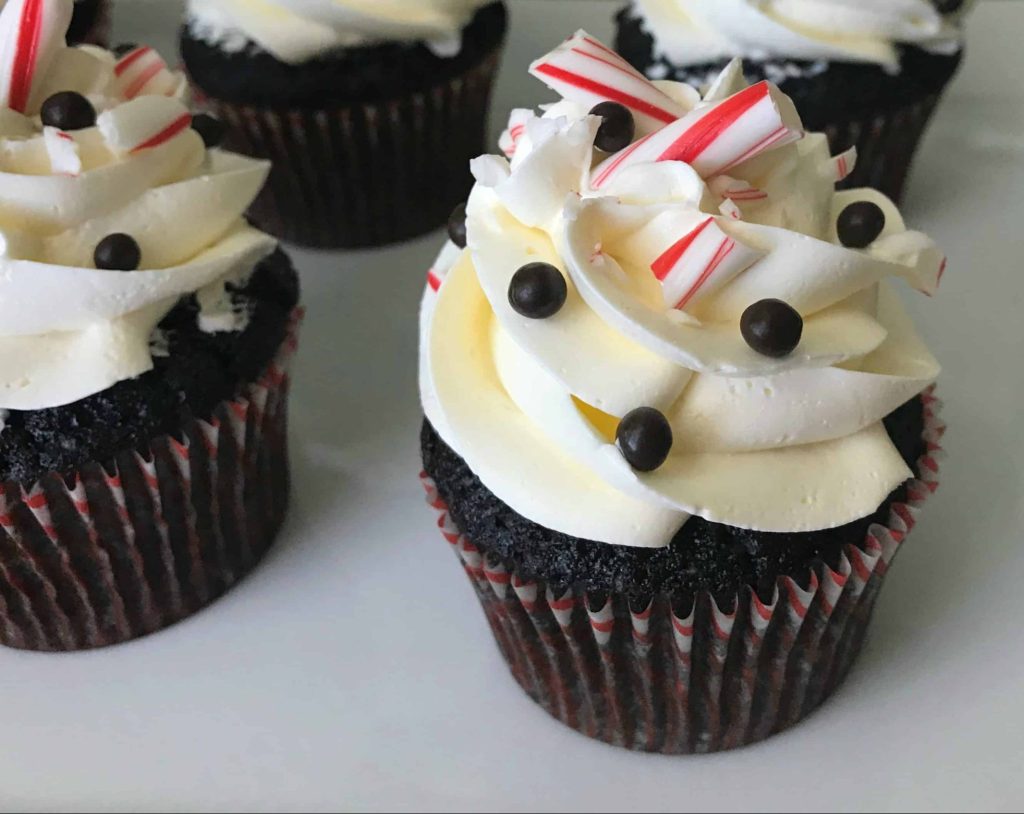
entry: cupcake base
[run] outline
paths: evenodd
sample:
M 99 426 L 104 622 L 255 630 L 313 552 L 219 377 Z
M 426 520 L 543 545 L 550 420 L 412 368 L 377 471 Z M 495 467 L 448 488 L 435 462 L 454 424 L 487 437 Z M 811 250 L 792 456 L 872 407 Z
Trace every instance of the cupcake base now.
M 295 310 L 287 336 L 277 356 L 260 379 L 244 388 L 237 398 L 219 404 L 209 421 L 196 419 L 186 423 L 178 435 L 156 437 L 142 450 L 129 450 L 116 455 L 109 471 L 99 462 L 88 463 L 66 478 L 51 472 L 27 488 L 12 480 L 0 485 L 0 645 L 40 651 L 69 651 L 112 645 L 157 631 L 190 615 L 219 598 L 258 563 L 274 539 L 286 513 L 289 491 L 287 436 L 288 363 L 294 351 L 301 311 Z
M 268 182 L 248 213 L 254 225 L 288 242 L 307 247 L 326 249 L 375 247 L 417 237 L 444 225 L 455 206 L 467 198 L 474 182 L 468 168 L 471 159 L 485 152 L 486 113 L 500 55 L 497 51 L 467 73 L 431 89 L 374 103 L 354 103 L 326 110 L 278 110 L 206 98 L 206 106 L 229 126 L 226 148 L 274 162 Z
M 892 505 L 887 523 L 871 525 L 863 546 L 847 545 L 836 569 L 819 562 L 804 587 L 790 577 L 779 578 L 769 602 L 747 587 L 725 610 L 707 591 L 697 595 L 689 608 L 681 609 L 660 595 L 640 606 L 623 592 L 594 594 L 558 589 L 522 573 L 499 559 L 488 557 L 456 527 L 442 498 L 426 473 L 421 474 L 430 506 L 437 512 L 439 528 L 459 558 L 477 594 L 503 657 L 523 690 L 554 717 L 587 736 L 630 749 L 671 754 L 707 753 L 755 743 L 800 721 L 826 700 L 847 675 L 861 648 L 881 585 L 892 561 L 928 496 L 937 488 L 939 442 L 944 428 L 937 414 L 939 405 L 931 390 L 923 396 L 927 450 L 918 463 L 920 477 L 907 484 L 907 500 Z

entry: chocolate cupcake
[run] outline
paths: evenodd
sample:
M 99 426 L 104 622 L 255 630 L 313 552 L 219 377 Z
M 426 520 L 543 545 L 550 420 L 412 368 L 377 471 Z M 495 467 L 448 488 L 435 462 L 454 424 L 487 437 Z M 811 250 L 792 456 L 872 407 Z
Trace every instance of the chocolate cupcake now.
M 82 44 L 89 44 L 105 47 L 109 42 L 111 9 L 109 0 L 75 0 L 73 16 L 67 34 L 67 41 L 73 45 Z
M 735 56 L 743 58 L 748 81 L 771 80 L 793 99 L 808 129 L 827 133 L 834 153 L 856 147 L 859 157 L 857 171 L 844 181 L 844 187 L 871 186 L 900 201 L 913 156 L 945 89 L 959 67 L 963 56 L 962 19 L 971 3 L 960 0 L 912 0 L 900 3 L 878 0 L 853 5 L 843 0 L 792 0 L 765 4 L 742 0 L 720 0 L 710 4 L 695 0 L 633 0 L 618 15 L 617 50 L 633 65 L 654 80 L 669 79 L 704 88 Z
M 209 107 L 229 125 L 228 144 L 239 151 L 274 161 L 269 183 L 249 213 L 257 225 L 286 240 L 310 247 L 347 248 L 381 245 L 417 236 L 442 225 L 454 206 L 465 198 L 473 182 L 467 170 L 469 160 L 483 152 L 489 99 L 507 26 L 504 4 L 487 0 L 394 0 L 371 4 L 350 0 L 331 4 L 331 9 L 303 12 L 288 2 L 192 1 L 181 41 L 182 56 L 192 82 Z
M 702 96 L 685 84 L 652 83 L 582 31 L 530 69 L 564 98 L 543 112 L 515 111 L 501 143 L 506 155 L 478 158 L 466 215 L 429 274 L 421 315 L 422 477 L 442 531 L 463 562 L 515 680 L 554 717 L 589 736 L 632 749 L 671 753 L 720 751 L 760 740 L 802 719 L 830 695 L 854 663 L 889 563 L 935 484 L 941 430 L 931 389 L 940 368 L 913 328 L 893 287 L 895 277 L 930 295 L 937 287 L 946 262 L 929 237 L 908 230 L 892 201 L 873 189 L 834 191 L 845 156 L 831 156 L 825 135 L 806 132 L 791 101 L 769 82 L 747 86 L 736 64 Z
M 0 304 L 0 644 L 36 650 L 74 650 L 118 643 L 170 625 L 213 601 L 240 580 L 268 549 L 283 519 L 288 499 L 287 419 L 288 361 L 295 345 L 298 290 L 296 272 L 273 238 L 248 226 L 241 216 L 266 179 L 268 164 L 217 150 L 217 127 L 204 117 L 194 119 L 181 98 L 188 85 L 149 48 L 139 47 L 119 57 L 95 48 L 67 48 L 63 37 L 72 18 L 72 0 L 10 0 L 0 15 L 0 53 L 7 82 L 0 86 L 4 163 L 0 187 L 0 230 L 3 240 Z

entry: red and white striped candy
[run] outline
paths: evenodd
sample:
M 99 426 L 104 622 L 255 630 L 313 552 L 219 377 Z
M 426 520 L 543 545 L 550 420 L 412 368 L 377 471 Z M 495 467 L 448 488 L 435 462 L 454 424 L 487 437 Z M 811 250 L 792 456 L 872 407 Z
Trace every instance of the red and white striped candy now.
M 633 114 L 640 133 L 653 132 L 678 119 L 687 112 L 685 108 L 661 91 L 638 71 L 612 50 L 582 30 L 551 52 L 530 65 L 530 73 L 567 99 L 590 108 L 601 102 L 610 101 L 625 105 Z
M 73 11 L 73 0 L 8 0 L 0 16 L 0 105 L 22 113 L 31 112 L 40 100 L 36 99 L 36 89 L 42 84 L 39 80 L 45 74 L 55 58 L 66 45 L 65 37 Z
M 506 130 L 502 134 L 499 140 L 499 147 L 508 159 L 512 159 L 516 152 L 519 141 L 525 132 L 527 122 L 534 117 L 533 112 L 527 109 L 516 108 L 512 110 Z
M 855 145 L 844 152 L 832 158 L 832 163 L 834 176 L 837 183 L 844 181 L 855 169 L 857 158 L 857 151 Z
M 683 310 L 717 291 L 765 255 L 733 239 L 722 230 L 711 216 L 681 238 L 658 257 L 650 268 L 661 283 L 665 301 L 672 308 Z
M 753 186 L 748 182 L 725 175 L 721 175 L 710 181 L 708 185 L 713 193 L 726 200 L 741 202 L 762 201 L 768 199 L 768 194 L 764 191 Z
M 625 169 L 636 164 L 664 161 L 681 161 L 690 165 L 704 178 L 711 178 L 767 151 L 798 140 L 803 134 L 799 117 L 791 101 L 769 82 L 760 82 L 716 104 L 697 109 L 675 122 L 637 142 L 606 160 L 592 174 L 591 187 L 598 190 Z
M 161 146 L 191 128 L 191 115 L 181 102 L 167 97 L 157 96 L 143 96 L 103 113 L 98 117 L 97 125 L 111 150 L 118 154 L 127 154 Z
M 122 99 L 131 100 L 142 95 L 172 95 L 178 87 L 179 81 L 168 68 L 165 62 L 153 48 L 146 46 L 140 46 L 129 52 L 119 59 L 114 68 L 115 79 L 114 83 L 115 91 Z
M 44 127 L 44 143 L 50 159 L 52 173 L 57 174 L 75 176 L 80 174 L 82 166 L 78 145 L 70 134 L 54 127 Z

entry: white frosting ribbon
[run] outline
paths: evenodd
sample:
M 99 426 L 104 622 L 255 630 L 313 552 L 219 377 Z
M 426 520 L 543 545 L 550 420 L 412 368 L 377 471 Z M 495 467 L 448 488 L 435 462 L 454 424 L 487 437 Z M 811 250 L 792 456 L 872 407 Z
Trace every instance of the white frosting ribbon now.
M 592 148 L 599 120 L 586 115 L 595 99 L 567 98 L 538 116 L 517 111 L 511 161 L 490 155 L 472 163 L 477 182 L 467 207 L 467 251 L 448 244 L 432 271 L 423 302 L 420 382 L 425 412 L 437 431 L 497 496 L 525 517 L 561 532 L 607 543 L 648 547 L 666 545 L 690 516 L 770 532 L 802 532 L 838 526 L 870 514 L 911 473 L 885 431 L 881 419 L 930 385 L 940 368 L 917 336 L 889 282 L 900 277 L 930 294 L 944 264 L 932 240 L 908 230 L 892 202 L 870 190 L 835 191 L 836 166 L 823 136 L 803 133 L 788 101 L 769 86 L 738 87 L 733 65 L 712 89 L 720 98 L 686 107 L 680 117 L 622 151 L 633 159 L 602 186 L 592 183 L 600 154 Z M 619 418 L 641 405 L 660 409 L 672 425 L 675 442 L 666 464 L 649 474 L 632 470 L 613 443 Z M 758 354 L 743 340 L 738 321 L 745 307 L 764 298 L 784 299 L 804 316 L 804 334 L 795 352 L 781 359 Z M 528 319 L 511 308 L 507 291 L 516 269 L 533 262 L 548 262 L 564 274 L 567 302 L 549 319 Z M 836 221 L 847 204 L 867 200 L 882 207 L 886 229 L 867 250 L 845 249 L 836 237 Z M 711 150 L 714 161 L 662 159 L 634 148 L 648 139 L 669 142 L 721 109 L 733 112 L 713 120 L 693 157 Z M 771 103 L 740 125 L 754 98 Z M 717 212 L 726 202 L 735 207 L 735 218 Z M 634 76 L 620 79 L 639 94 Z M 786 138 L 771 139 L 784 126 Z
M 152 369 L 149 345 L 153 329 L 183 295 L 213 291 L 203 302 L 216 303 L 225 283 L 239 280 L 275 247 L 275 240 L 246 226 L 241 216 L 266 180 L 267 163 L 206 149 L 182 100 L 184 83 L 151 49 L 139 48 L 119 60 L 99 48 L 66 48 L 59 22 L 70 19 L 71 0 L 11 0 L 0 14 L 0 86 L 28 100 L 23 109 L 0 108 L 0 367 L 0 409 L 38 410 L 73 402 Z M 96 126 L 70 132 L 39 125 L 38 108 L 51 93 L 72 89 L 86 95 L 98 112 Z M 107 235 L 128 233 L 141 247 L 142 266 L 137 271 L 111 271 L 94 268 L 94 249 Z M 34 50 L 20 49 L 10 41 L 36 31 L 35 20 L 41 21 Z M 17 90 L 30 77 L 31 90 Z
M 899 66 L 897 43 L 913 43 L 937 51 L 950 52 L 959 47 L 963 36 L 955 20 L 945 19 L 929 0 L 633 0 L 633 9 L 645 23 L 645 29 L 654 36 L 656 52 L 676 65 L 695 65 L 731 57 L 762 59 L 777 57 L 807 60 L 832 60 L 876 63 L 895 70 Z
M 441 56 L 452 57 L 461 49 L 461 33 L 479 8 L 491 0 L 190 0 L 187 10 L 193 35 L 232 51 L 242 50 L 254 43 L 280 60 L 289 63 L 300 63 L 339 48 L 363 46 L 388 41 L 412 42 L 423 41 Z

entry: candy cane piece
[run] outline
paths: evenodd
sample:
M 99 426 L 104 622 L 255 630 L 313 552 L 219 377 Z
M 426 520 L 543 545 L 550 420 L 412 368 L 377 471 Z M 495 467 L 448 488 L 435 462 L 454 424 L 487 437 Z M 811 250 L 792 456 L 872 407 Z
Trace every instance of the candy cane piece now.
M 534 117 L 533 112 L 526 109 L 518 108 L 512 110 L 506 130 L 502 134 L 499 140 L 499 146 L 503 153 L 510 159 L 514 157 L 520 139 L 525 132 L 527 122 Z
M 766 192 L 753 186 L 748 182 L 725 175 L 721 175 L 711 180 L 708 185 L 712 192 L 724 199 L 732 201 L 746 202 L 767 200 L 768 196 Z
M 38 79 L 46 73 L 55 58 L 66 45 L 65 37 L 73 11 L 73 0 L 8 0 L 0 16 L 0 105 L 22 113 L 28 113 L 38 101 L 34 97 Z
M 122 155 L 158 147 L 190 129 L 192 116 L 179 101 L 163 96 L 142 96 L 103 113 L 97 118 L 97 125 L 107 144 L 114 153 Z
M 769 82 L 760 82 L 714 105 L 696 109 L 677 121 L 635 143 L 603 162 L 592 174 L 591 187 L 598 190 L 624 169 L 635 164 L 670 160 L 681 161 L 691 165 L 703 178 L 711 178 L 763 153 L 802 138 L 803 132 L 799 117 L 791 100 Z
M 857 150 L 854 145 L 847 150 L 831 159 L 834 177 L 837 183 L 846 180 L 855 169 L 857 158 Z
M 711 216 L 663 252 L 650 267 L 661 284 L 666 303 L 672 308 L 683 310 L 717 291 L 765 255 L 733 239 L 722 230 Z
M 125 54 L 116 64 L 114 70 L 115 77 L 114 86 L 116 92 L 122 99 L 131 100 L 141 95 L 172 95 L 178 87 L 178 81 L 165 62 L 155 50 L 147 46 L 141 46 Z
M 610 101 L 625 105 L 633 114 L 639 131 L 644 134 L 656 131 L 686 114 L 687 110 L 652 84 L 649 80 L 609 48 L 581 30 L 553 51 L 531 64 L 529 72 L 565 98 L 582 105 L 589 109 L 601 102 Z
M 81 174 L 82 164 L 77 143 L 70 134 L 54 127 L 45 127 L 43 132 L 44 138 L 44 143 L 50 158 L 52 172 L 56 174 L 75 176 Z

